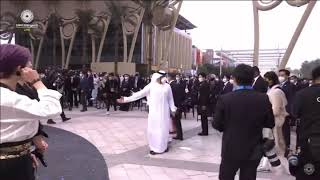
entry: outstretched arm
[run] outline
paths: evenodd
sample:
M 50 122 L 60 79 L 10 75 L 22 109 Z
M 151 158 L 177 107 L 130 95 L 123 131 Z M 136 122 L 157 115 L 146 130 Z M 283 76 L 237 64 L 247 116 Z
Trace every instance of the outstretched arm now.
M 134 93 L 129 97 L 124 97 L 123 99 L 123 103 L 126 103 L 133 102 L 144 97 L 148 95 L 150 90 L 150 85 L 147 85 L 146 87 L 139 91 L 135 93 Z

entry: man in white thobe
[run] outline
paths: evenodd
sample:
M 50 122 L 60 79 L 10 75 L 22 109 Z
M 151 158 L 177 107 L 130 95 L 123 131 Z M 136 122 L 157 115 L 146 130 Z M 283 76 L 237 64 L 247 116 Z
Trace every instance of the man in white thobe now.
M 150 149 L 150 154 L 153 155 L 163 153 L 168 151 L 169 129 L 171 124 L 170 113 L 170 109 L 174 113 L 177 108 L 175 107 L 172 92 L 170 85 L 166 83 L 166 78 L 164 72 L 159 71 L 159 72 L 153 74 L 151 81 L 145 88 L 129 97 L 124 97 L 118 100 L 119 103 L 126 103 L 133 102 L 137 100 L 147 96 L 149 108 L 147 136 Z

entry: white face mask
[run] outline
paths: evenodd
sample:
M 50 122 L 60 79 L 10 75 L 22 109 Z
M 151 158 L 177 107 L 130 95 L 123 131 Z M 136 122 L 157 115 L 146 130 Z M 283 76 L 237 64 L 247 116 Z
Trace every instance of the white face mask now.
M 233 79 L 232 78 L 229 82 L 234 85 L 235 85 L 235 83 Z
M 223 78 L 223 82 L 226 83 L 228 80 L 225 78 Z
M 282 83 L 285 81 L 285 78 L 281 76 L 279 78 L 279 82 Z
M 163 84 L 167 83 L 167 79 L 168 78 L 164 77 L 162 78 L 161 79 L 161 83 Z
M 204 78 L 200 77 L 197 79 L 201 82 L 205 81 L 204 80 Z
M 129 80 L 129 77 L 124 77 L 125 80 Z
M 295 84 L 295 80 L 291 80 L 289 81 L 293 84 Z

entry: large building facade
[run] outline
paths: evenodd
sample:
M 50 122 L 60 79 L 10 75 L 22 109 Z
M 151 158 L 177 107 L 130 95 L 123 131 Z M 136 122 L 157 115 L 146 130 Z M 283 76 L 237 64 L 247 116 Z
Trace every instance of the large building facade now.
M 6 1 L 1 1 L 1 24 L 8 25 L 1 28 L 1 39 L 10 39 L 10 35 L 14 34 L 15 38 L 15 43 L 29 47 L 34 56 L 34 65 L 38 68 L 54 65 L 64 68 L 71 68 L 76 69 L 85 66 L 90 67 L 96 71 L 100 71 L 126 73 L 132 73 L 136 71 L 145 71 L 149 65 L 154 71 L 161 68 L 167 70 L 185 72 L 190 70 L 192 66 L 192 38 L 182 30 L 195 28 L 195 26 L 178 13 L 181 6 L 181 1 L 171 1 L 166 4 L 157 4 L 157 2 L 143 1 L 22 1 Z M 39 27 L 25 30 L 15 28 L 16 24 L 23 23 L 21 17 L 25 10 L 29 10 L 33 13 L 34 19 L 30 24 L 35 24 Z

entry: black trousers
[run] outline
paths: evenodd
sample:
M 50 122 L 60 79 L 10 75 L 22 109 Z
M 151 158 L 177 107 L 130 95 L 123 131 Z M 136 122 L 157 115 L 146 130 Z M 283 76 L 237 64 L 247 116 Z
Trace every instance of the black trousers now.
M 110 93 L 107 97 L 107 111 L 111 110 L 110 109 L 111 103 L 114 107 L 114 111 L 117 111 L 117 104 L 116 100 L 117 98 L 116 93 Z
M 81 103 L 83 107 L 82 111 L 83 110 L 87 110 L 87 94 L 89 94 L 85 91 L 81 91 Z
M 257 168 L 260 162 L 260 160 L 245 160 L 241 161 L 237 160 L 227 160 L 223 158 L 222 157 L 219 174 L 219 180 L 234 180 L 237 172 L 240 168 L 240 176 L 239 180 L 256 180 L 257 172 Z
M 0 178 L 3 180 L 35 180 L 34 171 L 34 169 L 32 165 L 32 159 L 30 155 L 26 155 L 18 158 L 9 159 L 5 160 L 0 160 Z
M 77 108 L 78 106 L 78 94 L 76 90 L 75 91 L 71 90 L 72 91 L 68 91 L 67 93 L 69 105 L 70 109 L 71 107 L 72 109 L 74 104 Z
M 287 116 L 283 125 L 282 129 L 284 137 L 285 143 L 287 148 L 289 149 L 290 145 L 290 116 Z
M 208 118 L 206 113 L 202 113 L 201 116 L 201 121 L 202 133 L 204 134 L 208 134 Z
M 182 109 L 180 108 L 178 108 L 174 116 L 175 117 L 172 117 L 174 123 L 176 127 L 177 136 L 175 136 L 179 139 L 183 139 L 183 134 L 181 122 L 182 114 Z

